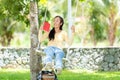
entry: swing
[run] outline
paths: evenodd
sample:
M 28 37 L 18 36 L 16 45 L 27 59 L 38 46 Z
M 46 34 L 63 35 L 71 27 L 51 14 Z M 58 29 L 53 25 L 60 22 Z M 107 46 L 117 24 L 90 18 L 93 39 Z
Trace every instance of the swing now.
M 50 30 L 50 23 L 46 21 L 47 6 L 46 8 L 44 17 L 43 26 L 43 30 L 49 32 Z M 36 52 L 39 54 L 40 52 L 42 56 L 45 56 L 45 52 L 44 54 L 41 48 L 40 49 L 41 45 L 40 47 L 41 43 L 39 41 L 37 49 L 36 48 Z M 64 58 L 63 59 L 64 62 L 68 61 L 68 55 L 70 47 L 70 45 L 67 49 L 66 57 Z M 77 6 L 76 4 L 75 12 L 74 16 L 76 16 L 77 9 L 78 7 L 78 0 L 76 0 Z
M 43 30 L 49 32 L 50 30 L 50 25 L 46 20 L 45 22 L 46 16 L 46 10 L 45 12 L 45 16 L 43 24 Z M 41 45 L 39 41 L 38 46 L 36 50 L 37 53 L 40 53 L 40 55 L 44 54 L 45 55 L 45 53 L 43 53 L 43 52 L 40 45 Z M 68 59 L 68 55 L 70 47 L 68 47 L 66 57 L 62 59 L 64 60 L 62 61 L 70 61 Z M 78 5 L 78 0 L 77 1 L 77 5 Z M 77 10 L 77 6 L 76 7 L 76 12 Z M 75 15 L 76 17 L 76 13 L 75 11 Z

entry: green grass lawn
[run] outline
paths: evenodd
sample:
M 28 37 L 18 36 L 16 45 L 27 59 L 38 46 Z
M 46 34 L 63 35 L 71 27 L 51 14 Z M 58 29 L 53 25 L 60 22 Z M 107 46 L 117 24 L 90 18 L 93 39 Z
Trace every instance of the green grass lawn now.
M 19 69 L 0 69 L 0 80 L 30 80 L 30 74 L 29 70 Z
M 58 80 L 120 80 L 120 72 L 90 72 L 82 70 L 73 70 L 71 71 L 67 70 L 63 70 L 62 74 L 60 75 L 58 75 Z M 30 80 L 30 74 L 29 70 L 19 69 L 0 69 L 0 80 Z

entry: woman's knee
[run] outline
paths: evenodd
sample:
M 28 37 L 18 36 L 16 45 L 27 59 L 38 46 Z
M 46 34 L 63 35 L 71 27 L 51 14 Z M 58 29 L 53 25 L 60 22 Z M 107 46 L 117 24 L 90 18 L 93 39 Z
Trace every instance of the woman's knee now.
M 51 47 L 46 47 L 44 50 L 45 54 L 49 56 L 53 56 L 53 51 Z

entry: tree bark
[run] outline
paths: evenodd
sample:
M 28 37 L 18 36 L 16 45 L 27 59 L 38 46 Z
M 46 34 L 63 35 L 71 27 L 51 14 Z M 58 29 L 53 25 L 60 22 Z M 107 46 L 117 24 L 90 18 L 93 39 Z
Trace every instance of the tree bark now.
M 95 32 L 93 28 L 92 28 L 90 32 L 91 38 L 92 42 L 93 40 L 93 45 L 96 46 L 97 44 L 97 42 L 94 36 L 95 34 Z
M 41 68 L 40 65 L 39 59 L 40 59 L 42 58 L 37 55 L 36 54 L 35 50 L 36 50 L 38 43 L 38 25 L 39 27 L 38 20 L 38 9 L 36 0 L 32 0 L 30 3 L 30 28 L 31 32 L 30 37 L 31 35 L 30 39 L 31 37 L 31 41 L 30 56 L 30 68 L 31 76 L 31 80 L 36 80 L 36 77 Z
M 113 9 L 111 9 L 110 12 L 109 23 L 110 21 L 108 29 L 108 37 L 110 44 L 111 47 L 112 45 L 113 47 L 114 43 L 116 37 L 115 33 L 117 28 L 117 20 L 115 20 L 115 15 L 116 15 Z

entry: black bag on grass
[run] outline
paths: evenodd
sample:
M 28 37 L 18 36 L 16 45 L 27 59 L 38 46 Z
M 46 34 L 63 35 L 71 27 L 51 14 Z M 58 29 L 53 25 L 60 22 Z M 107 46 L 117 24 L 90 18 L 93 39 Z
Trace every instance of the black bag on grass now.
M 55 71 L 40 71 L 37 77 L 37 80 L 58 80 L 57 77 L 57 75 L 53 72 Z

